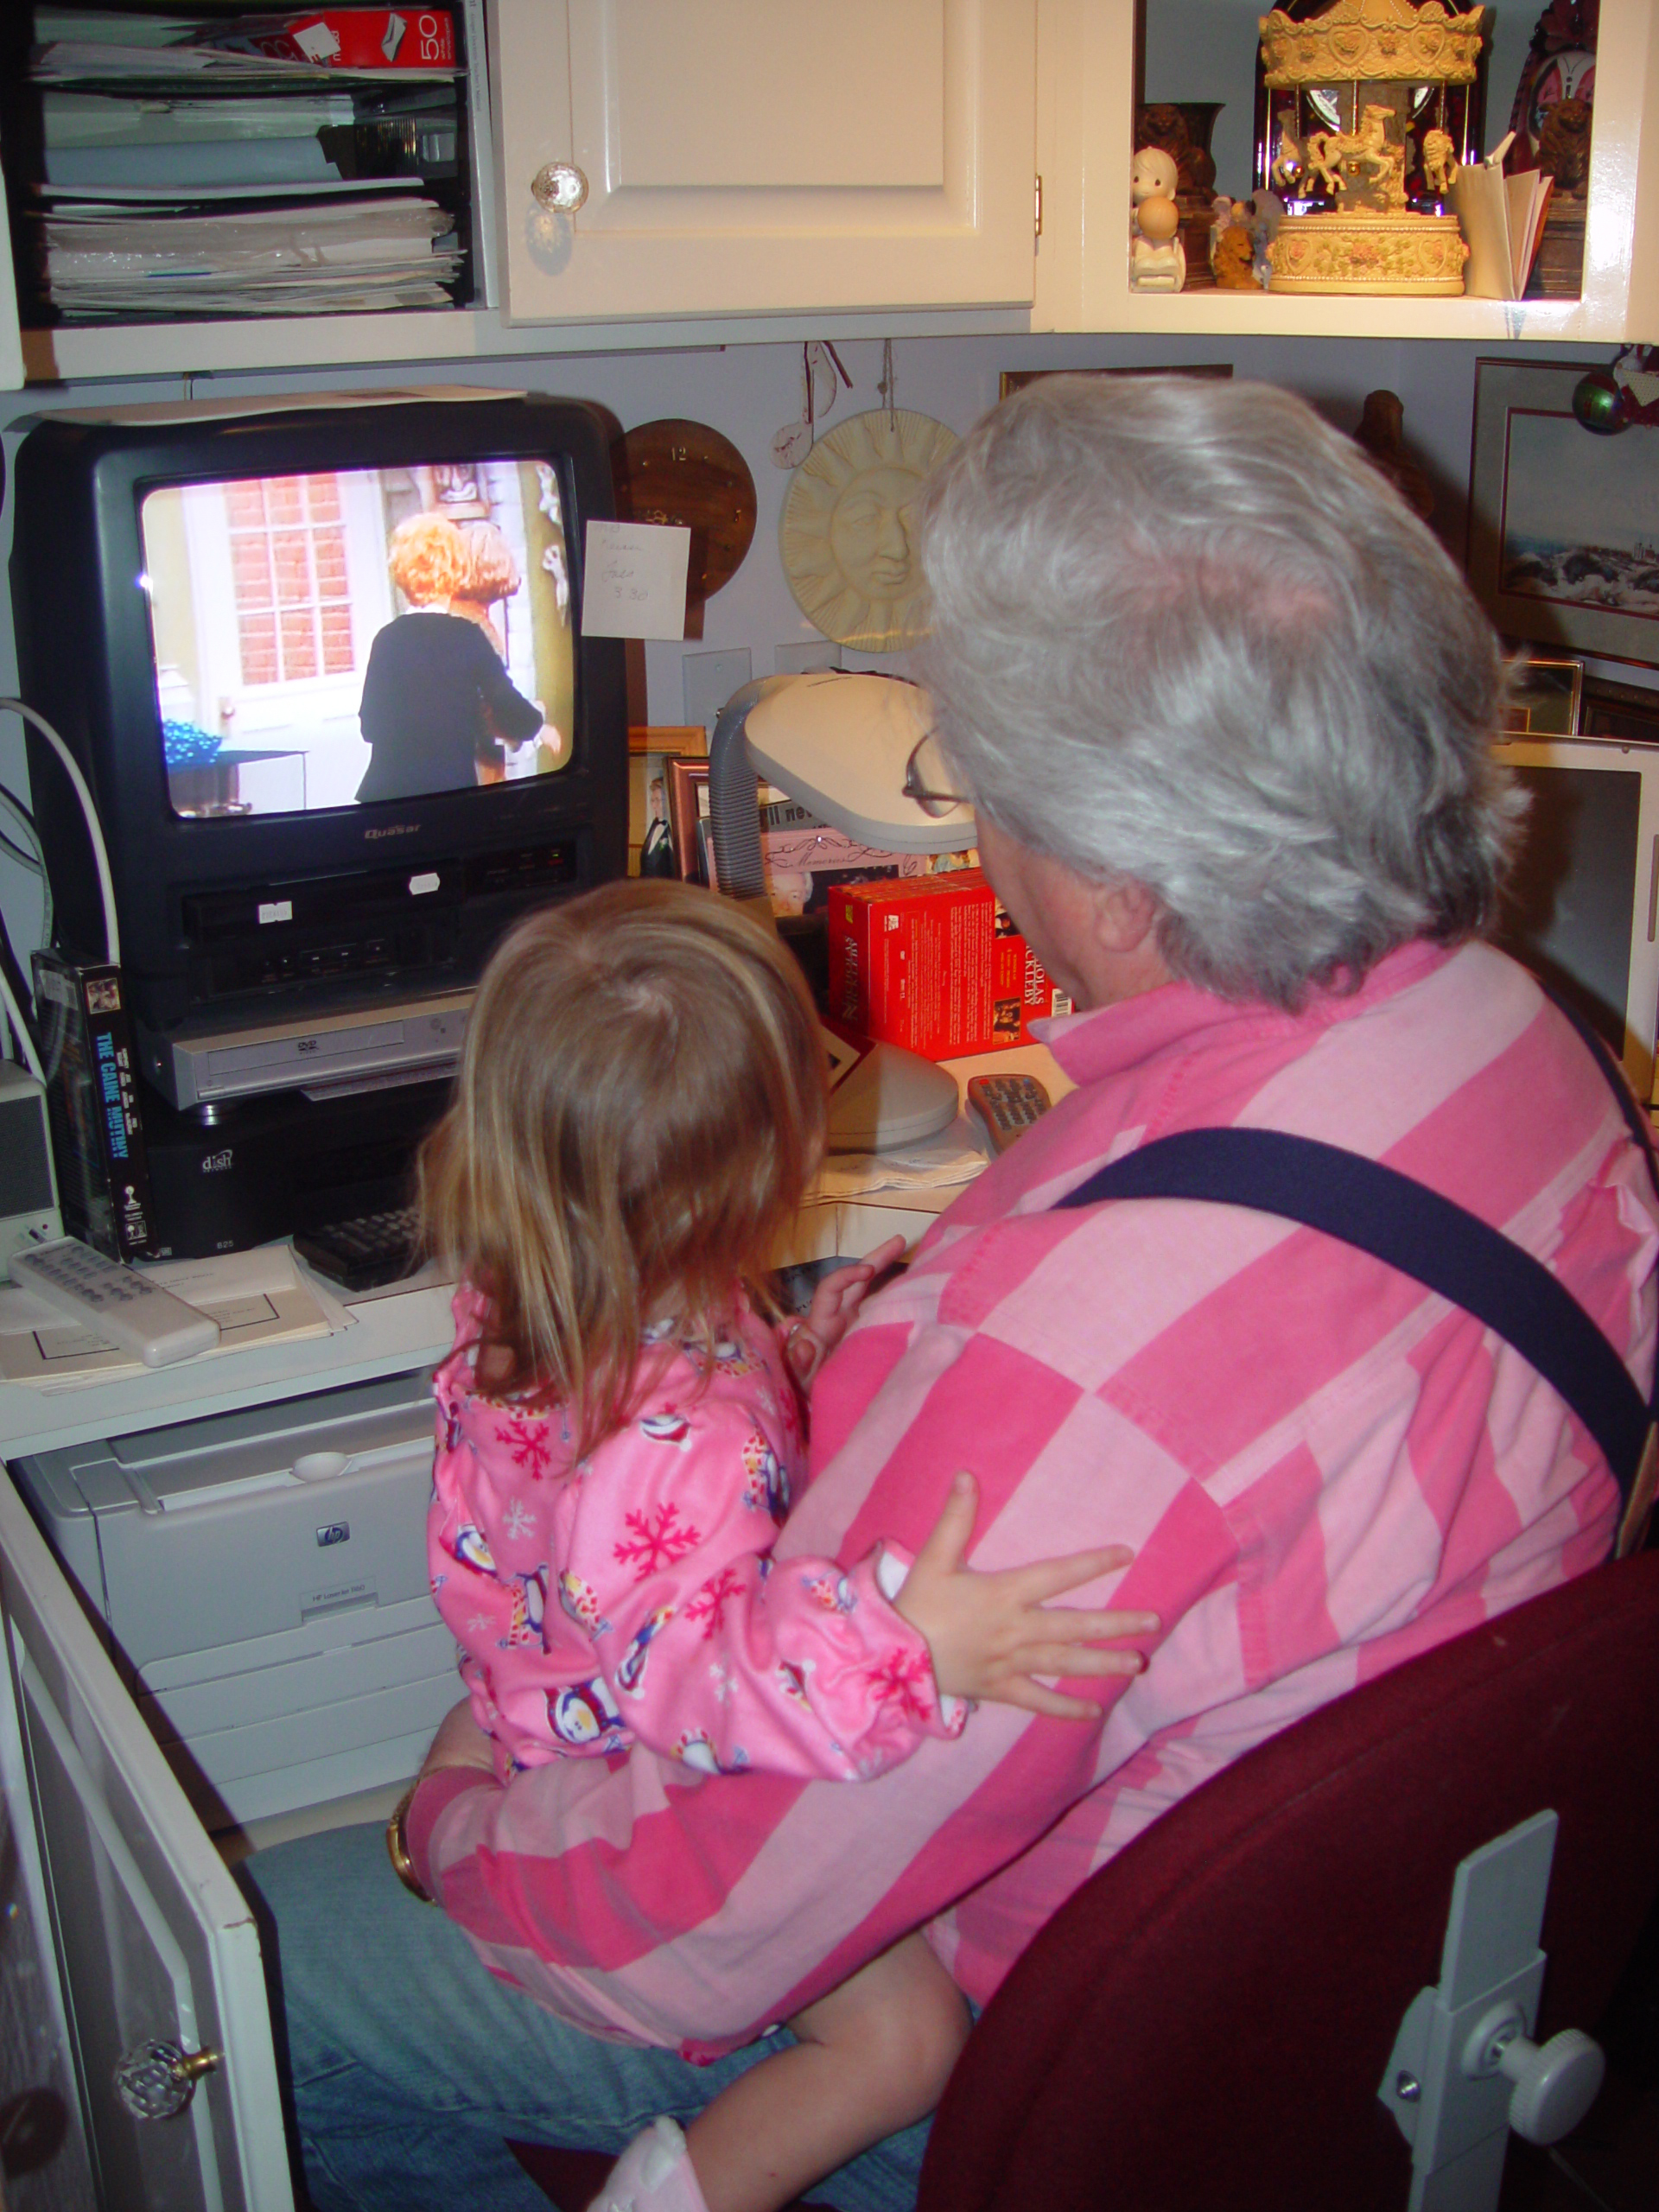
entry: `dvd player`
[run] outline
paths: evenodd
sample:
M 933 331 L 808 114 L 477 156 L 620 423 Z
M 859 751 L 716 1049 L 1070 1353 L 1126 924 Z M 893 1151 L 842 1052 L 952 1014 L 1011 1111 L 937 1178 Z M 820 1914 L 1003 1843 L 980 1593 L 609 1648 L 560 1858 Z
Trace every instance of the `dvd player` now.
M 141 1065 L 148 1079 L 170 1103 L 181 1109 L 299 1088 L 315 1094 L 387 1077 L 437 1076 L 452 1071 L 459 1058 L 474 994 L 469 988 L 402 1001 L 393 1000 L 282 1019 L 232 1023 L 206 1016 L 171 1032 L 137 1031 Z

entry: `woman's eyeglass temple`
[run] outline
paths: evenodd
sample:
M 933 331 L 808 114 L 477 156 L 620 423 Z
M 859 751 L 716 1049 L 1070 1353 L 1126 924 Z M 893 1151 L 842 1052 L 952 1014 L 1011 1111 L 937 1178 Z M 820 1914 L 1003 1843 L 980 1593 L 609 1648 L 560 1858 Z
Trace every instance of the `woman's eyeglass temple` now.
M 942 818 L 960 805 L 972 805 L 971 796 L 955 786 L 959 779 L 955 779 L 932 731 L 925 734 L 908 756 L 903 787 L 904 795 L 914 801 L 930 817 Z

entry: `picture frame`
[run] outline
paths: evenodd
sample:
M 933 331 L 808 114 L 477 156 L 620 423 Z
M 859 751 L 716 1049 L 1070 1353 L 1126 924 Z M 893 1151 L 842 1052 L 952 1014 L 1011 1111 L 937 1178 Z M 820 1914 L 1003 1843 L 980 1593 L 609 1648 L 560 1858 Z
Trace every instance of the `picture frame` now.
M 702 826 L 707 819 L 709 768 L 707 759 L 671 758 L 665 762 L 671 836 L 677 872 L 681 880 L 692 882 L 707 880 L 702 864 L 702 849 L 706 842 Z
M 756 791 L 764 874 L 774 912 L 780 918 L 823 912 L 832 883 L 928 874 L 928 855 L 891 853 L 864 846 L 821 823 L 810 811 L 758 777 Z M 665 763 L 670 827 L 677 872 L 683 879 L 721 888 L 709 823 L 709 763 L 705 760 L 673 760 Z
M 1068 374 L 1096 378 L 1139 378 L 1160 376 L 1231 378 L 1234 366 L 1229 361 L 1173 365 L 1065 367 L 1001 372 L 999 387 L 999 401 L 1037 381 L 1052 376 Z
M 1505 736 L 1572 738 L 1580 733 L 1584 686 L 1584 664 L 1580 658 L 1533 655 L 1516 664 L 1503 727 Z
M 676 872 L 664 864 L 667 857 L 663 833 L 671 836 L 666 802 L 667 762 L 671 758 L 706 755 L 708 738 L 701 726 L 631 727 L 629 730 L 629 794 L 627 874 L 632 875 Z
M 1583 363 L 1538 363 L 1483 358 L 1478 360 L 1471 477 L 1467 567 L 1471 587 L 1503 635 L 1560 652 L 1595 654 L 1653 664 L 1659 658 L 1659 430 L 1638 423 L 1615 438 L 1587 432 L 1572 414 L 1573 392 L 1586 372 Z

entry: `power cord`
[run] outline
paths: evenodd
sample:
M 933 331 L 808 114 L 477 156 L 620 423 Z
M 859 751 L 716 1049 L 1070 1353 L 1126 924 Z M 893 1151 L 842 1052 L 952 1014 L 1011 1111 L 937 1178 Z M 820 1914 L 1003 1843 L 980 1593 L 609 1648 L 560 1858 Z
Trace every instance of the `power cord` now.
M 102 901 L 107 961 L 112 965 L 120 964 L 119 937 L 112 880 L 105 844 L 92 796 L 78 762 L 54 726 L 35 709 L 17 697 L 0 696 L 0 710 L 13 711 L 32 726 L 52 747 L 71 780 L 87 825 Z
M 119 937 L 111 874 L 106 848 L 94 801 L 81 769 L 59 733 L 40 712 L 17 697 L 0 696 L 0 709 L 16 713 L 39 733 L 55 753 L 69 778 L 86 823 L 102 902 L 107 958 L 112 966 L 120 963 Z M 23 1014 L 22 1000 L 29 995 L 8 934 L 0 927 L 0 1003 L 31 1074 L 44 1084 L 46 1077 L 32 1029 Z M 52 911 L 50 883 L 33 817 L 10 793 L 0 792 L 6 813 L 19 825 L 35 849 L 42 880 L 48 941 Z

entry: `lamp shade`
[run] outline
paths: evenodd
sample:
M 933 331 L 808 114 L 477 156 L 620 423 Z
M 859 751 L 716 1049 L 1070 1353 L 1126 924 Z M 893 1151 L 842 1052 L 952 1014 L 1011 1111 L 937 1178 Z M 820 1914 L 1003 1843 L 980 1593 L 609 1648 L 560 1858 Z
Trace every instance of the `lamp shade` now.
M 831 827 L 879 850 L 935 854 L 967 849 L 977 842 L 974 810 L 963 804 L 935 819 L 903 791 L 908 759 L 932 723 L 932 703 L 925 689 L 887 676 L 837 671 L 816 671 L 769 685 L 748 710 L 744 731 L 753 766 Z

